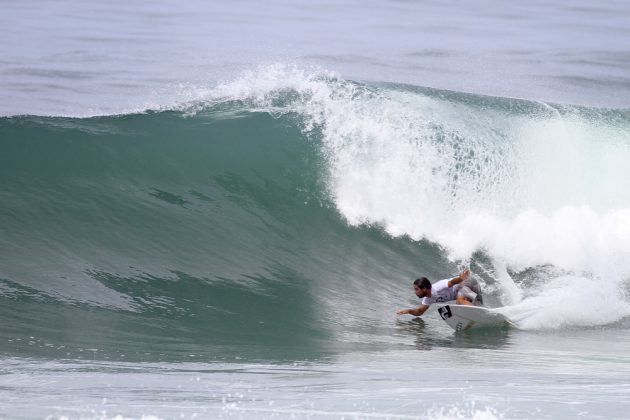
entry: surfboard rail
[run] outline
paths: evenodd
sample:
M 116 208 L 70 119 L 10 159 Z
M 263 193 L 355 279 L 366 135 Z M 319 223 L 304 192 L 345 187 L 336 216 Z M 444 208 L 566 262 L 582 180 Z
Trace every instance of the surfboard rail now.
M 513 325 L 506 316 L 489 308 L 479 306 L 465 305 L 449 304 L 438 307 L 438 312 L 441 318 L 452 328 L 457 332 L 471 329 L 499 327 L 507 325 Z

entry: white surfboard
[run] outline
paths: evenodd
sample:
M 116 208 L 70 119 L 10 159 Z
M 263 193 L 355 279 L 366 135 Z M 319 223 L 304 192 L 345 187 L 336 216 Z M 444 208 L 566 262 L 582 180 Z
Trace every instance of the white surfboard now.
M 474 328 L 480 328 L 499 327 L 512 324 L 506 316 L 491 309 L 479 306 L 465 305 L 454 305 L 445 305 L 438 308 L 439 315 L 447 324 L 457 332 Z

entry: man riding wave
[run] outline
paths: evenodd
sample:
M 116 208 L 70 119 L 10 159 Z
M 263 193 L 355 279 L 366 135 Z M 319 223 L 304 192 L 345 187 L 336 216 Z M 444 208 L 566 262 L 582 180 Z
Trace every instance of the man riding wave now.
M 449 279 L 440 280 L 433 284 L 425 277 L 418 278 L 413 283 L 414 292 L 421 300 L 421 305 L 416 308 L 400 309 L 397 313 L 398 315 L 405 314 L 420 316 L 429 308 L 431 304 L 438 302 L 445 302 L 455 300 L 457 304 L 464 305 L 474 305 L 479 306 L 483 304 L 480 285 L 476 279 L 470 277 L 470 271 L 466 269 L 456 277 Z

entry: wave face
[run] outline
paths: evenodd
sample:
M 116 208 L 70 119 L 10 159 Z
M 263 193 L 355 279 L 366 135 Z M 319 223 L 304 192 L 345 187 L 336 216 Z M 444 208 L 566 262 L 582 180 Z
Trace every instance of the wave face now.
M 285 66 L 265 66 L 212 89 L 204 100 L 140 114 L 88 118 L 18 117 L 0 119 L 0 227 L 1 332 L 12 348 L 31 354 L 104 357 L 249 357 L 315 356 L 340 349 L 346 343 L 377 343 L 394 310 L 409 296 L 409 281 L 422 273 L 434 279 L 450 275 L 460 264 L 469 264 L 484 283 L 491 302 L 501 307 L 524 328 L 537 329 L 614 324 L 630 315 L 630 308 L 624 303 L 630 267 L 630 147 L 630 113 L 625 110 L 602 110 L 479 96 L 400 85 L 354 83 L 331 75 Z

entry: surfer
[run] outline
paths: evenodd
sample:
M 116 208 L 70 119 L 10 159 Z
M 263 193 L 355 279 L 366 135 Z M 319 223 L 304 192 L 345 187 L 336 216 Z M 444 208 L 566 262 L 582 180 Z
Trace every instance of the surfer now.
M 430 281 L 425 277 L 418 278 L 413 283 L 415 293 L 421 300 L 421 304 L 418 308 L 402 309 L 396 312 L 398 315 L 405 314 L 420 316 L 427 310 L 432 303 L 455 300 L 457 304 L 466 305 L 479 305 L 483 304 L 480 286 L 476 279 L 470 278 L 470 271 L 466 269 L 455 278 L 441 280 L 432 285 Z

